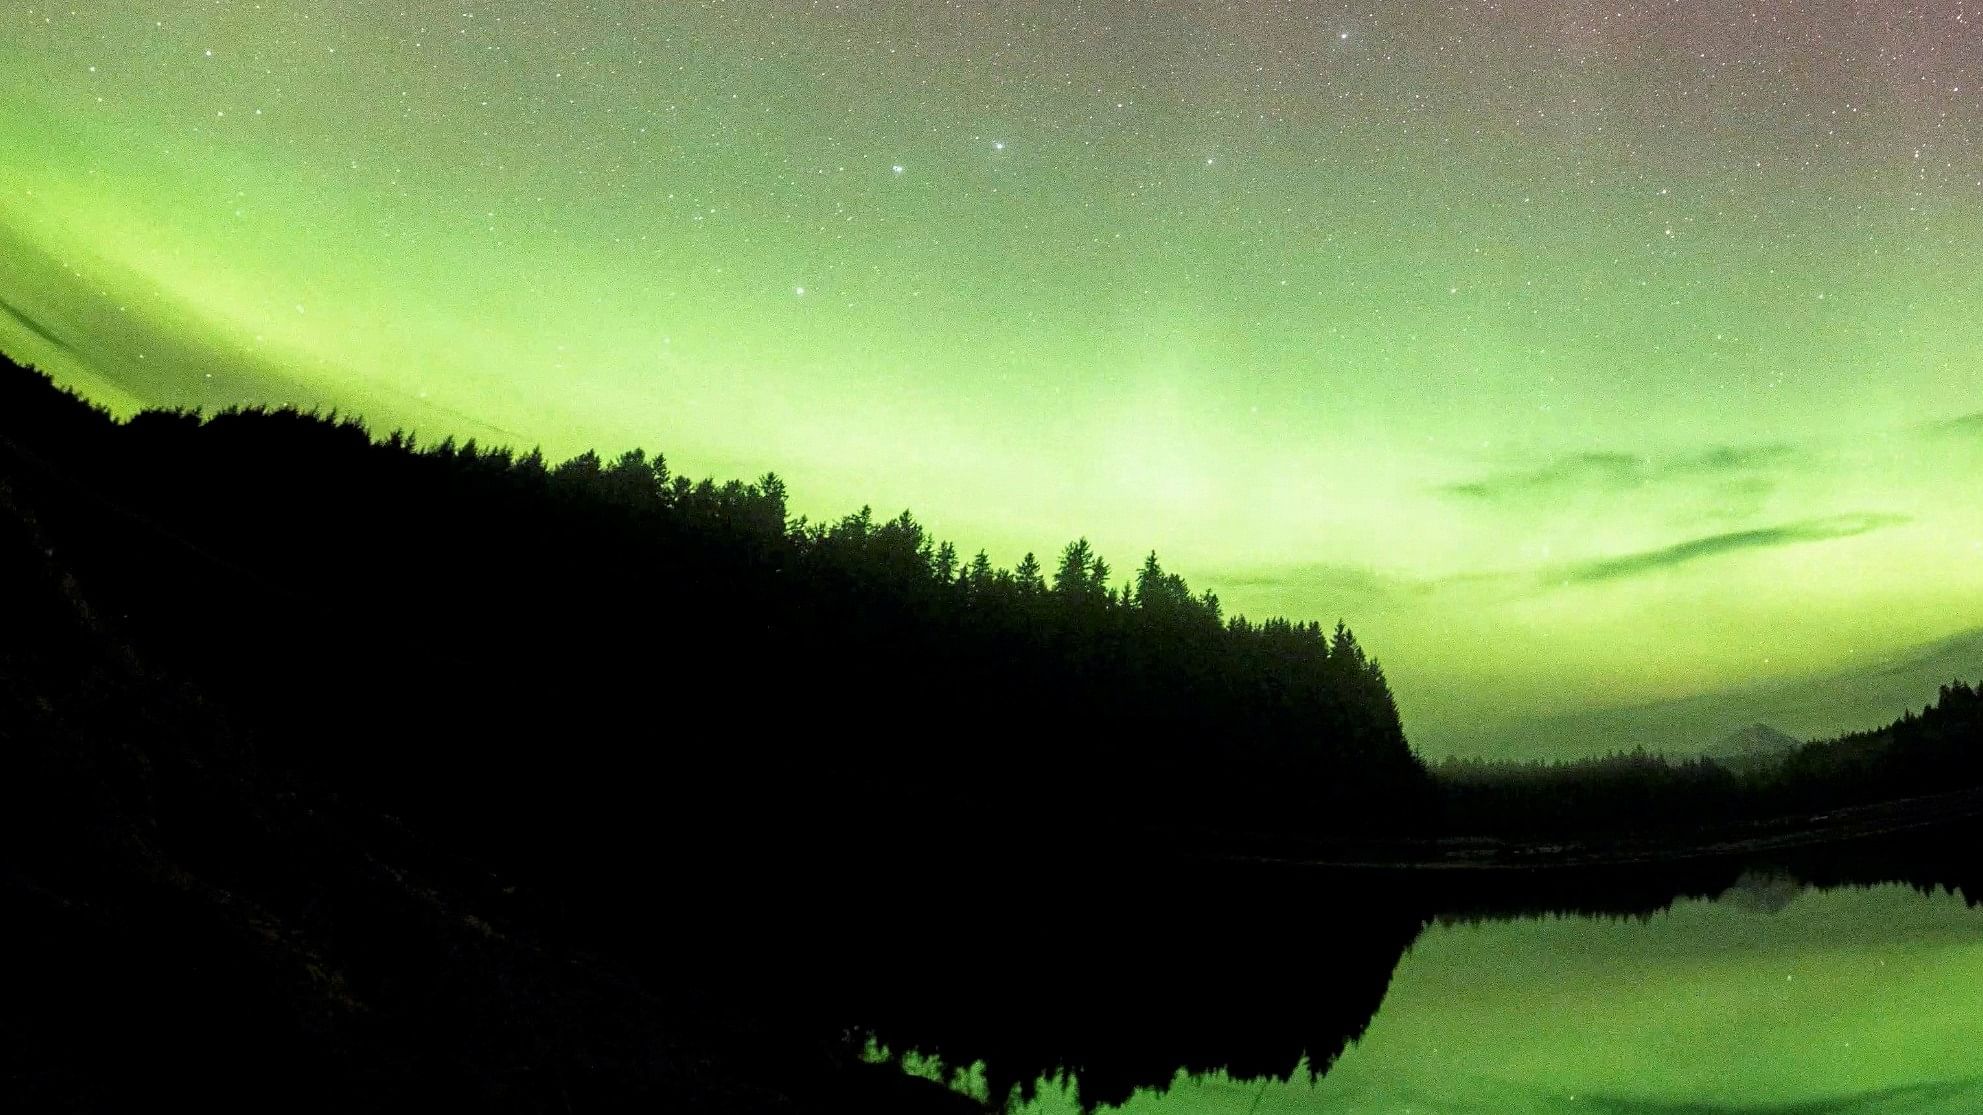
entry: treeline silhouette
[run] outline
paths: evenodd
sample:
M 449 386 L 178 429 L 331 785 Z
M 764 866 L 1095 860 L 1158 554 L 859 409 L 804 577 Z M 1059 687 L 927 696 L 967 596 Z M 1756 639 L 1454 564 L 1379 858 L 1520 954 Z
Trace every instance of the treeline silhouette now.
M 693 1111 L 963 1110 L 966 1105 L 857 1063 L 865 1037 L 985 1068 L 996 1097 L 1065 1074 L 1091 1106 L 1167 1085 L 1180 1068 L 1257 1079 L 1325 1069 L 1375 1012 L 1400 955 L 1429 920 L 1563 912 L 1636 915 L 1735 885 L 1742 856 L 1429 873 L 1408 866 L 1461 844 L 1450 837 L 1681 832 L 1977 784 L 1978 695 L 1965 685 L 1890 728 L 1804 747 L 1775 772 L 1738 780 L 1712 764 L 1630 755 L 1560 767 L 1445 766 L 1434 780 L 1410 753 L 1382 672 L 1344 627 L 1231 618 L 1151 558 L 1121 581 L 1084 542 L 1005 571 L 935 541 L 910 517 L 793 521 L 781 482 L 688 482 L 645 453 L 567 460 L 367 433 L 358 423 L 288 411 L 148 412 L 121 424 L 30 371 L 8 364 L 0 375 L 0 883 L 33 969 L 0 1007 L 0 1079 L 29 1109 L 124 1107 L 176 1096 L 306 1111 L 413 1106 L 562 1112 L 652 1104 Z M 1894 879 L 1979 893 L 1973 824 L 1913 844 L 1875 843 L 1784 860 L 1796 878 L 1832 884 Z M 1406 866 L 1320 868 L 1217 857 L 1241 830 L 1281 860 L 1372 839 Z
M 639 954 L 588 949 L 555 894 L 531 889 L 434 835 L 352 802 L 335 788 L 268 764 L 235 716 L 122 638 L 115 613 L 88 598 L 20 472 L 0 470 L 0 907 L 7 915 L 8 971 L 0 1008 L 0 1109 L 55 1112 L 178 1108 L 323 1112 L 439 1110 L 562 1112 L 644 1108 L 704 1112 L 971 1113 L 973 1104 L 860 1059 L 807 1009 L 747 1011 L 688 977 L 717 964 L 714 955 L 678 954 L 668 933 L 651 931 Z M 623 887 L 672 893 L 665 880 L 628 872 Z
M 1185 937 L 1125 942 L 1098 931 L 1178 879 L 1163 867 L 1201 831 L 1405 832 L 1432 798 L 1380 671 L 1346 628 L 1229 617 L 1151 557 L 1123 581 L 1083 541 L 1004 571 L 937 542 L 911 517 L 792 521 L 781 482 L 689 482 L 641 452 L 549 463 L 538 454 L 370 435 L 358 422 L 291 411 L 147 412 L 120 423 L 25 368 L 0 368 L 0 475 L 35 526 L 35 545 L 140 662 L 197 694 L 254 762 L 217 797 L 156 790 L 172 866 L 257 902 L 255 917 L 366 974 L 364 1042 L 322 1018 L 247 1027 L 287 1050 L 268 1064 L 344 1076 L 345 1095 L 429 1085 L 485 1088 L 493 1105 L 559 1111 L 558 1088 L 668 1092 L 645 1060 L 587 1061 L 583 1036 L 565 1031 L 517 1078 L 453 1043 L 483 995 L 502 1049 L 531 1033 L 506 1024 L 539 1008 L 622 1047 L 650 1006 L 607 990 L 574 991 L 527 960 L 492 962 L 454 933 L 415 932 L 415 957 L 381 935 L 415 893 L 445 895 L 448 925 L 488 925 L 528 956 L 597 956 L 692 1019 L 663 1034 L 703 1042 L 707 1019 L 744 1019 L 774 1059 L 782 1049 L 836 1048 L 850 1023 L 924 1018 L 932 972 L 999 987 L 1068 979 L 1068 957 L 1087 957 L 1069 989 L 1095 1017 L 1183 1020 L 1194 997 L 1129 996 Z M 1309 991 L 1316 1018 L 1339 996 L 1359 1026 L 1380 995 L 1390 965 L 1322 974 Z M 1366 923 L 1315 896 L 1311 941 L 1362 940 Z M 176 923 L 148 900 L 129 902 L 100 948 Z M 1206 1019 L 1259 993 L 1251 979 L 1201 990 Z M 349 858 L 382 864 L 363 885 L 315 881 Z M 1146 1082 L 1103 1043 L 1089 1072 Z M 549 979 L 557 1002 L 477 980 L 480 966 L 527 989 Z M 320 1021 L 345 1055 L 327 1068 L 306 1035 Z M 282 965 L 237 979 L 243 996 L 267 979 L 308 979 Z M 819 1105 L 825 1084 L 800 1078 L 780 1091 Z M 1066 945 L 1069 922 L 1096 932 L 1092 950 Z M 289 1010 L 327 1010 L 320 998 L 279 992 Z M 1308 1045 L 1283 1038 L 1274 1057 L 1291 1065 Z M 270 835 L 293 822 L 329 843 Z M 137 699 L 115 686 L 99 698 L 112 708 Z M 702 1100 L 744 1093 L 734 1078 Z M 222 918 L 221 938 L 253 929 Z
M 448 440 L 422 447 L 400 433 L 375 441 L 357 421 L 290 411 L 145 412 L 118 424 L 35 373 L 10 365 L 0 388 L 0 432 L 51 471 L 124 515 L 96 537 L 68 538 L 81 574 L 124 613 L 139 643 L 195 667 L 197 681 L 248 710 L 301 760 L 361 772 L 403 805 L 466 797 L 590 815 L 601 781 L 627 787 L 644 803 L 738 789 L 863 787 L 997 802 L 1001 813 L 1103 814 L 1149 824 L 1321 829 L 1393 825 L 1428 788 L 1380 669 L 1345 627 L 1224 617 L 1212 594 L 1195 595 L 1152 554 L 1120 585 L 1084 539 L 1067 545 L 1050 570 L 1031 555 L 1010 570 L 936 540 L 908 513 L 881 520 L 866 509 L 826 523 L 789 519 L 783 481 L 690 481 L 637 449 L 608 460 L 589 452 L 563 462 Z M 512 829 L 519 820 L 508 807 L 482 821 Z
M 908 513 L 881 519 L 868 509 L 821 523 L 790 516 L 784 482 L 690 480 L 641 450 L 547 462 L 539 453 L 369 434 L 358 421 L 291 411 L 145 412 L 119 424 L 37 373 L 9 364 L 0 378 L 0 435 L 72 489 L 56 506 L 112 506 L 117 515 L 76 516 L 73 558 L 96 594 L 116 605 L 137 638 L 280 739 L 287 760 L 341 773 L 358 793 L 512 839 L 523 856 L 595 824 L 602 792 L 688 820 L 709 812 L 747 838 L 771 827 L 948 824 L 987 809 L 1017 844 L 1052 833 L 1191 842 L 1195 833 L 1548 836 L 1700 830 L 1981 783 L 1975 690 L 1957 682 L 1917 718 L 1798 749 L 1786 762 L 1737 774 L 1710 760 L 1638 752 L 1550 765 L 1445 761 L 1432 778 L 1410 750 L 1382 670 L 1345 627 L 1229 616 L 1150 555 L 1126 578 L 1079 539 L 1046 565 L 1031 553 L 1009 570 L 935 539 Z
M 1775 761 L 1736 771 L 1702 755 L 1673 759 L 1643 750 L 1569 761 L 1529 762 L 1447 759 L 1433 765 L 1448 831 L 1518 837 L 1667 833 L 1802 817 L 1837 809 L 1942 794 L 1983 785 L 1983 694 L 1958 679 L 1940 687 L 1937 697 L 1918 714 L 1911 711 L 1887 726 L 1800 745 Z
M 1306 1062 L 1319 1072 L 1369 1023 L 1401 954 L 1423 923 L 1396 880 L 1350 876 L 1300 886 L 1274 870 L 1108 858 L 1064 849 L 1050 873 L 951 875 L 899 845 L 868 850 L 872 869 L 808 879 L 805 872 L 758 869 L 718 841 L 692 849 L 739 874 L 728 887 L 685 885 L 679 851 L 649 846 L 639 858 L 597 849 L 620 870 L 613 916 L 641 915 L 639 933 L 602 932 L 560 888 L 529 884 L 330 787 L 268 763 L 225 709 L 140 656 L 64 566 L 65 554 L 9 475 L 0 487 L 0 667 L 0 886 L 20 967 L 0 1007 L 0 1097 L 16 1110 L 120 1109 L 196 1100 L 209 1108 L 326 1111 L 425 1109 L 566 1112 L 652 1107 L 693 1112 L 940 1113 L 983 1109 L 857 1056 L 869 1038 L 984 1069 L 994 1097 L 1028 1094 L 1040 1077 L 1070 1077 L 1091 1109 L 1169 1084 L 1179 1069 L 1283 1080 Z

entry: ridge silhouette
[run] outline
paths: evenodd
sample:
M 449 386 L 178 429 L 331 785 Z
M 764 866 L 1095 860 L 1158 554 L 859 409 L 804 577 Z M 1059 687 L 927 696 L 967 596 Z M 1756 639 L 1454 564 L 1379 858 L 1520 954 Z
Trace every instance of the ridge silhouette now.
M 370 435 L 354 421 L 283 411 L 147 412 L 121 424 L 32 371 L 0 366 L 0 836 L 0 879 L 34 967 L 0 1017 L 0 1075 L 34 1107 L 126 1105 L 194 1095 L 308 1110 L 459 1103 L 530 1112 L 660 1102 L 691 1110 L 966 1110 L 968 1102 L 859 1060 L 865 1040 L 984 1069 L 995 1098 L 1071 1076 L 1086 1106 L 1112 1106 L 1185 1070 L 1266 1080 L 1325 1070 L 1377 1011 L 1398 959 L 1428 922 L 1553 912 L 1643 916 L 1685 896 L 1718 895 L 1754 869 L 1828 887 L 1895 880 L 1980 894 L 1975 817 L 1915 814 L 1836 849 L 1735 847 L 1614 860 L 1536 856 L 1469 872 L 1461 840 L 1643 840 L 1651 850 L 1976 785 L 1983 698 L 1959 681 L 1892 726 L 1802 746 L 1764 777 L 1639 753 L 1572 764 L 1422 767 L 1410 750 L 1382 671 L 1346 627 L 1230 618 L 1149 555 L 1123 584 L 1085 541 L 1006 571 L 932 539 L 910 515 L 791 521 L 782 482 L 686 481 L 643 452 L 569 459 Z

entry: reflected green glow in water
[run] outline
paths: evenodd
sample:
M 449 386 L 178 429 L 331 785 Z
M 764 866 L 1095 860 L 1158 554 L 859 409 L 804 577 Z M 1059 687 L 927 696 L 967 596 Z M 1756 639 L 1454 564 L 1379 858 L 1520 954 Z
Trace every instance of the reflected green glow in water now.
M 1138 1095 L 1125 1112 L 1636 1112 L 1665 1114 L 1725 1112 L 1972 1112 L 1983 1109 L 1983 913 L 1944 893 L 1926 897 L 1899 886 L 1795 894 L 1763 885 L 1739 889 L 1720 902 L 1686 901 L 1646 921 L 1572 918 L 1432 926 L 1399 965 L 1388 997 L 1365 1035 L 1320 1082 L 1242 1083 L 1218 1077 L 1179 1080 L 1166 1096 Z M 1028 1115 L 1079 1111 L 1071 1092 L 1045 1088 Z

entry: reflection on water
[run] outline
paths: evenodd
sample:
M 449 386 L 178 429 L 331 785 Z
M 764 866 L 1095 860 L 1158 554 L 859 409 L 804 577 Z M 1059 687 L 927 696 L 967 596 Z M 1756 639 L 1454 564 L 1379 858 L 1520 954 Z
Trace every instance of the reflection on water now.
M 1689 1113 L 1976 1112 L 1983 1106 L 1983 910 L 1926 881 L 1813 887 L 1803 880 L 1849 881 L 1822 871 L 1750 870 L 1692 897 L 1609 913 L 1495 912 L 1431 916 L 1400 958 L 1337 951 L 1286 965 L 1287 979 L 1259 1009 L 1287 1024 L 1309 999 L 1340 1024 L 1345 1012 L 1330 994 L 1346 966 L 1396 963 L 1366 1030 L 1350 1023 L 1339 1058 L 1316 1026 L 1303 1032 L 1327 1070 L 1318 1074 L 1282 1040 L 1272 1052 L 1294 1063 L 1233 1068 L 1182 1059 L 1168 1080 L 1145 1064 L 1132 1089 L 1097 1051 L 1114 1049 L 1092 1036 L 1086 1054 L 1060 1058 L 1010 1108 L 1029 1113 L 1075 1113 L 1099 1103 L 1142 1113 L 1389 1112 Z M 1251 1018 L 1189 1019 L 1192 1034 L 1238 1033 L 1273 1041 L 1278 1031 Z M 983 1099 L 1006 1093 L 995 1061 L 975 1063 L 958 1083 Z M 1237 998 L 1219 1004 L 1188 987 L 1183 997 L 1205 1006 L 1242 1007 Z M 1537 908 L 1590 909 L 1562 896 Z M 911 1068 L 940 1076 L 938 1065 L 911 1059 Z M 1181 964 L 1179 983 L 1207 978 Z
M 1165 1097 L 1138 1096 L 1124 1110 L 1141 1112 L 1282 1111 L 1458 1112 L 1983 1111 L 1983 913 L 1951 895 L 1923 896 L 1903 886 L 1806 892 L 1787 899 L 1779 886 L 1735 888 L 1736 901 L 1685 900 L 1647 919 L 1558 918 L 1433 925 L 1412 945 L 1365 1035 L 1317 1082 L 1239 1084 L 1220 1078 L 1178 1081 Z M 1070 1096 L 1046 1096 L 1029 1111 L 1073 1111 Z

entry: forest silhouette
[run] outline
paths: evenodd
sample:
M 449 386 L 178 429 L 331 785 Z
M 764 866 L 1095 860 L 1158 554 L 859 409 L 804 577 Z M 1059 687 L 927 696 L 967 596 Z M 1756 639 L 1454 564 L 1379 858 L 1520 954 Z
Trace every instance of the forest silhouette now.
M 854 1055 L 866 1038 L 984 1069 L 996 1096 L 1068 1075 L 1088 1104 L 1114 1104 L 1185 1069 L 1267 1079 L 1325 1069 L 1375 1012 L 1399 957 L 1431 920 L 1549 911 L 1641 913 L 1729 887 L 1755 855 L 1731 834 L 1854 836 L 1850 858 L 1802 847 L 1765 849 L 1776 865 L 1821 885 L 1894 879 L 1979 892 L 1968 790 L 1982 784 L 1983 696 L 1959 681 L 1895 725 L 1807 745 L 1756 772 L 1638 753 L 1566 764 L 1423 764 L 1411 749 L 1383 671 L 1346 626 L 1234 617 L 1150 556 L 1123 578 L 1082 539 L 1006 570 L 931 537 L 910 515 L 793 519 L 782 481 L 690 481 L 642 451 L 569 458 L 370 434 L 358 421 L 289 410 L 147 411 L 123 422 L 11 362 L 0 369 L 0 713 L 5 882 L 37 972 L 0 1018 L 10 1080 L 39 1106 L 101 1107 L 197 1093 L 320 1111 L 437 1103 L 552 1112 L 661 1100 L 693 1110 L 965 1110 Z
M 1961 680 L 1896 724 L 1803 746 L 1780 765 L 1738 773 L 1706 759 L 1637 752 L 1549 765 L 1448 761 L 1429 771 L 1410 747 L 1381 667 L 1345 625 L 1230 616 L 1150 555 L 1121 579 L 1084 538 L 1007 570 L 932 537 L 909 512 L 879 518 L 868 509 L 820 523 L 789 516 L 783 480 L 690 480 L 641 450 L 548 462 L 538 453 L 370 434 L 359 421 L 290 410 L 146 411 L 121 424 L 32 371 L 7 365 L 2 432 L 17 456 L 62 479 L 75 572 L 118 610 L 141 647 L 274 732 L 285 759 L 322 769 L 391 774 L 363 782 L 386 803 L 537 848 L 594 813 L 600 793 L 683 794 L 670 809 L 715 807 L 776 820 L 800 797 L 854 794 L 840 815 L 922 794 L 1072 826 L 1398 836 L 1673 831 L 1826 809 L 1983 783 L 1983 701 Z M 521 795 L 530 815 L 480 807 Z
M 392 774 L 377 789 L 398 807 L 459 810 L 448 822 L 496 828 L 535 844 L 595 809 L 598 793 L 683 794 L 686 806 L 735 786 L 748 797 L 829 786 L 877 795 L 923 792 L 1043 813 L 1079 809 L 1184 824 L 1356 827 L 1399 823 L 1390 803 L 1427 792 L 1381 670 L 1346 627 L 1223 617 L 1216 597 L 1193 592 L 1152 555 L 1119 584 L 1084 539 L 1069 543 L 1048 568 L 1031 555 L 1009 570 L 934 540 L 909 513 L 883 519 L 864 509 L 827 523 L 788 518 L 783 481 L 693 481 L 639 450 L 561 461 L 447 440 L 421 447 L 399 432 L 375 441 L 358 422 L 291 411 L 145 412 L 120 425 L 31 373 L 9 368 L 1 401 L 11 442 L 68 482 L 72 498 L 119 512 L 65 523 L 77 574 L 127 619 L 134 639 L 269 727 L 299 763 Z M 522 792 L 536 816 L 476 810 Z

